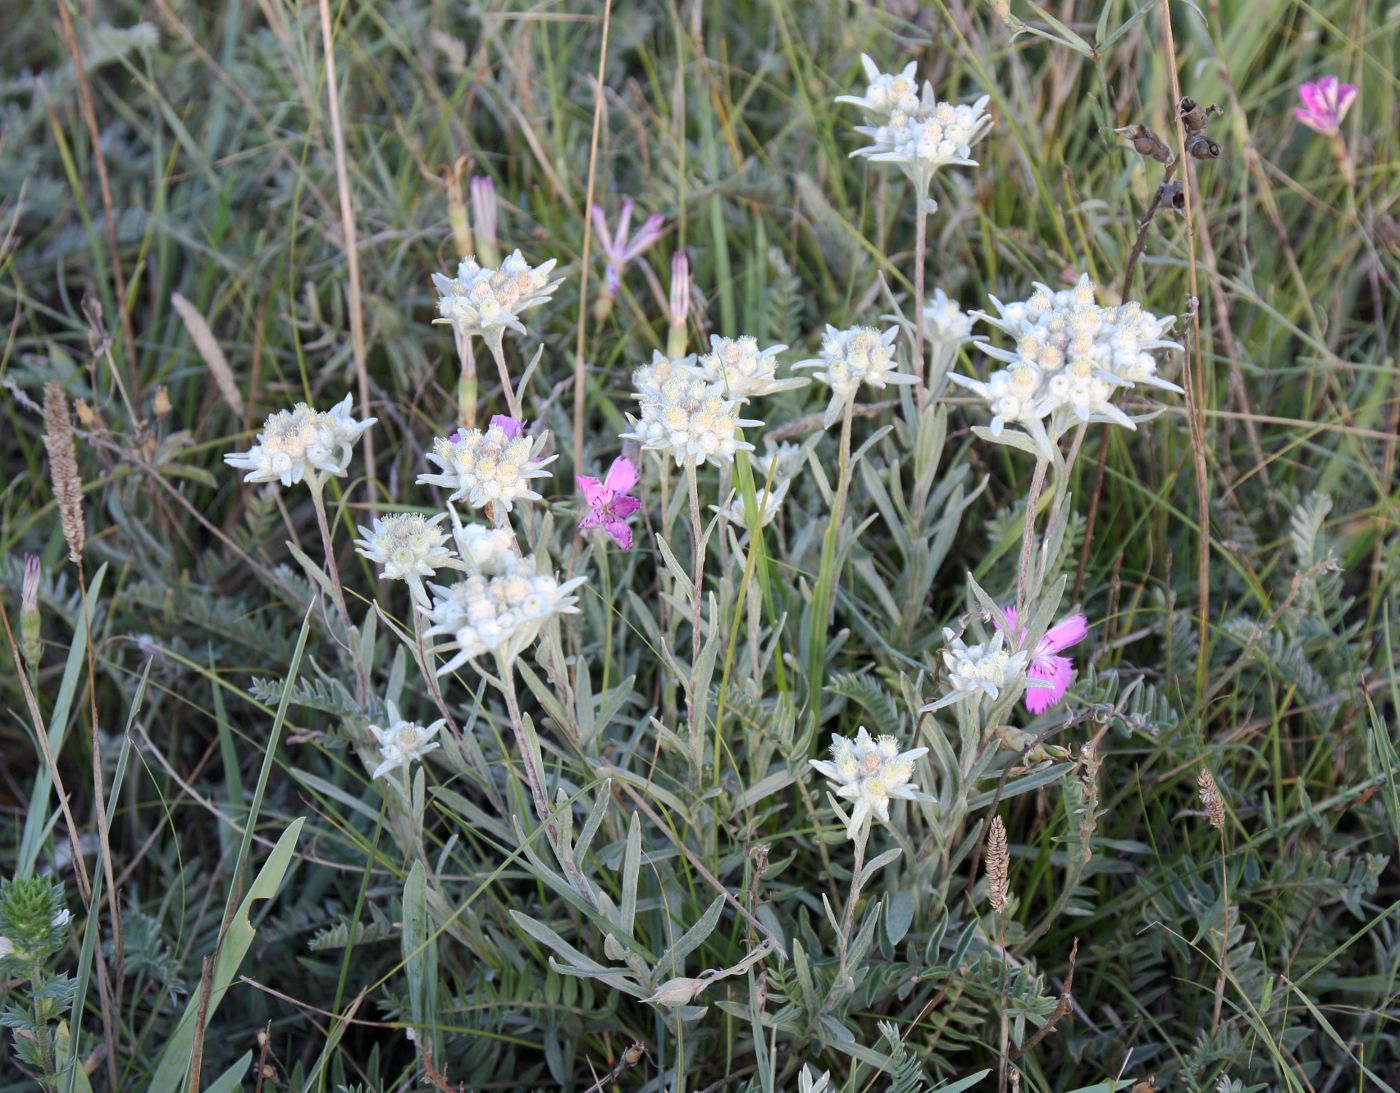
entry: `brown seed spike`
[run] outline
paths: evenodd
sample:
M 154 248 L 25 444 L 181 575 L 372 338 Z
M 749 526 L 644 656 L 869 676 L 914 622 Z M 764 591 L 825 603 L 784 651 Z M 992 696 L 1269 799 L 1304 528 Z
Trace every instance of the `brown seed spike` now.
M 1210 824 L 1218 830 L 1223 830 L 1225 822 L 1225 813 L 1223 801 L 1216 782 L 1209 769 L 1203 766 L 1198 773 L 1197 780 L 1200 798 Z
M 62 530 L 69 549 L 70 559 L 75 563 L 80 561 L 85 541 L 82 482 L 78 466 L 67 399 L 58 381 L 49 381 L 45 388 L 44 411 L 45 432 L 43 440 L 49 457 L 51 479 L 59 511 Z
M 989 900 L 994 911 L 1001 912 L 1006 906 L 1008 901 L 1009 881 L 1009 855 L 1006 830 L 1003 822 L 999 816 L 994 816 L 990 823 L 985 854 Z

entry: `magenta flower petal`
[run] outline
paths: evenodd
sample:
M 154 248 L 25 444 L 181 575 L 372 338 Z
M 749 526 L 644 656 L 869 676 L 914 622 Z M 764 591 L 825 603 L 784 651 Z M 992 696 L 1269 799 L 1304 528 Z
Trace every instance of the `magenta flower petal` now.
M 614 499 L 610 506 L 613 515 L 623 518 L 629 517 L 641 508 L 641 503 L 639 499 L 629 496 L 619 496 Z
M 1056 624 L 1048 630 L 1037 647 L 1036 653 L 1058 653 L 1064 649 L 1081 641 L 1087 635 L 1087 619 L 1081 614 L 1076 614 Z
M 599 508 L 607 501 L 605 485 L 596 478 L 579 474 L 576 478 L 576 483 L 585 496 L 586 501 L 591 508 Z
M 523 428 L 522 422 L 512 417 L 498 414 L 491 417 L 489 426 L 499 426 L 503 431 L 508 439 L 514 439 L 519 436 Z
M 628 494 L 636 486 L 638 479 L 638 472 L 634 464 L 625 457 L 619 457 L 613 461 L 605 477 L 604 485 L 616 495 Z
M 629 525 L 622 519 L 614 515 L 603 517 L 601 525 L 606 533 L 614 540 L 621 550 L 629 552 L 633 543 L 633 532 Z
M 1050 709 L 1063 698 L 1073 677 L 1073 667 L 1069 657 L 1051 656 L 1038 659 L 1028 672 L 1030 678 L 1048 681 L 1052 686 L 1028 688 L 1025 693 L 1025 705 L 1030 712 L 1037 715 Z

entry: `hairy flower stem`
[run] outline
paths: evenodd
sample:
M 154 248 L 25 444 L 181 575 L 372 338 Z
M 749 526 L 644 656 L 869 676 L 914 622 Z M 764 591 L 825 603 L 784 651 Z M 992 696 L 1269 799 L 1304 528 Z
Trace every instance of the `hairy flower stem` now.
M 704 752 L 700 704 L 698 689 L 699 665 L 702 643 L 704 556 L 696 465 L 688 461 L 686 468 L 692 538 L 692 572 L 693 594 L 691 683 L 687 698 L 689 738 L 692 762 L 698 776 Z
M 357 676 L 358 700 L 362 707 L 368 696 L 368 682 L 365 671 L 353 646 L 353 636 L 356 632 L 345 598 L 334 550 L 324 502 L 324 482 L 319 474 L 311 474 L 306 479 L 311 495 L 320 533 L 333 596 L 342 619 L 350 647 L 350 656 L 355 666 Z
M 489 340 L 489 344 L 498 369 L 504 395 L 510 415 L 517 420 L 522 420 L 516 393 L 512 383 L 504 355 L 502 339 L 499 335 Z
M 1228 950 L 1230 930 L 1230 910 L 1229 887 L 1224 825 L 1219 826 L 1220 855 L 1222 894 L 1222 926 L 1217 978 L 1215 986 L 1211 1030 L 1212 1038 L 1218 1032 L 1228 971 Z
M 853 416 L 853 402 L 848 400 L 843 411 L 838 448 L 838 477 L 828 526 L 823 542 L 820 566 L 812 600 L 808 649 L 809 715 L 815 722 L 820 710 L 820 681 L 823 677 L 827 632 L 834 590 L 839 582 L 840 568 L 836 560 L 851 478 L 851 435 Z
M 520 708 L 513 676 L 513 664 L 498 656 L 497 665 L 500 689 L 504 697 L 525 776 L 537 814 L 544 827 L 551 846 L 577 892 L 594 909 L 597 905 L 591 887 L 574 861 L 571 848 L 563 844 L 553 821 L 541 774 L 536 764 Z
M 1031 582 L 1034 552 L 1036 519 L 1036 508 L 1050 462 L 1044 458 L 1038 457 L 1027 499 L 1019 564 L 1017 605 L 1018 619 L 1026 620 L 1027 604 L 1032 593 Z
M 842 932 L 839 944 L 840 965 L 836 983 L 841 984 L 847 977 L 850 942 L 854 926 L 855 910 L 860 893 L 865 852 L 871 825 L 867 819 L 861 826 L 854 839 L 854 858 L 850 885 L 843 916 Z
M 914 274 L 915 309 L 914 316 L 915 340 L 915 353 L 920 381 L 915 388 L 918 418 L 922 419 L 928 390 L 926 383 L 928 376 L 927 363 L 925 359 L 925 320 L 924 316 L 927 215 L 926 197 L 920 197 L 916 205 L 915 265 Z
M 460 365 L 460 370 L 457 388 L 457 409 L 458 423 L 464 428 L 473 428 L 476 423 L 476 412 L 478 397 L 478 383 L 476 362 L 470 335 L 454 328 L 454 334 Z

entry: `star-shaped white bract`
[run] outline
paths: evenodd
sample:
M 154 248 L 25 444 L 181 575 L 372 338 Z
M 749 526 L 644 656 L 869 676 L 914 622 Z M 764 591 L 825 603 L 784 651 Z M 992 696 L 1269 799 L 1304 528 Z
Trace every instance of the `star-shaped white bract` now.
M 382 762 L 373 770 L 372 779 L 377 779 L 399 768 L 406 768 L 415 760 L 422 760 L 423 756 L 441 746 L 433 739 L 445 724 L 445 720 L 439 720 L 426 727 L 402 718 L 394 703 L 388 702 L 389 725 L 385 727 L 370 725 L 369 729 L 378 743 Z
M 914 761 L 927 753 L 928 748 L 917 748 L 901 753 L 898 739 L 888 734 L 873 739 L 865 728 L 860 727 L 854 739 L 832 734 L 831 760 L 809 760 L 811 767 L 835 784 L 835 795 L 853 802 L 847 829 L 848 837 L 855 838 L 864 824 L 873 816 L 884 822 L 889 822 L 889 804 L 892 799 L 917 800 L 930 798 L 910 782 L 914 772 Z

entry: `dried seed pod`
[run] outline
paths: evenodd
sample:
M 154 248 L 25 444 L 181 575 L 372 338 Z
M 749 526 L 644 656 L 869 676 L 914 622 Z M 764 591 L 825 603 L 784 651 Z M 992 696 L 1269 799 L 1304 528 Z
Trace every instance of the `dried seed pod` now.
M 1154 133 L 1140 122 L 1130 126 L 1114 129 L 1115 133 L 1126 140 L 1139 154 L 1165 164 L 1172 159 L 1168 146 Z
M 1183 183 L 1179 180 L 1175 180 L 1163 186 L 1159 201 L 1159 208 L 1168 209 L 1182 216 L 1186 214 L 1186 209 Z
M 1222 109 L 1214 104 L 1204 108 L 1188 97 L 1183 97 L 1178 104 L 1178 115 L 1187 131 L 1192 134 L 1202 132 L 1207 124 L 1211 116 L 1223 113 Z
M 1000 817 L 994 815 L 990 824 L 985 852 L 989 902 L 994 910 L 1000 912 L 1007 906 L 1009 891 L 1009 853 L 1006 829 Z
M 1193 133 L 1186 138 L 1186 150 L 1194 158 L 1201 160 L 1216 159 L 1220 157 L 1221 151 L 1220 146 L 1203 133 Z

